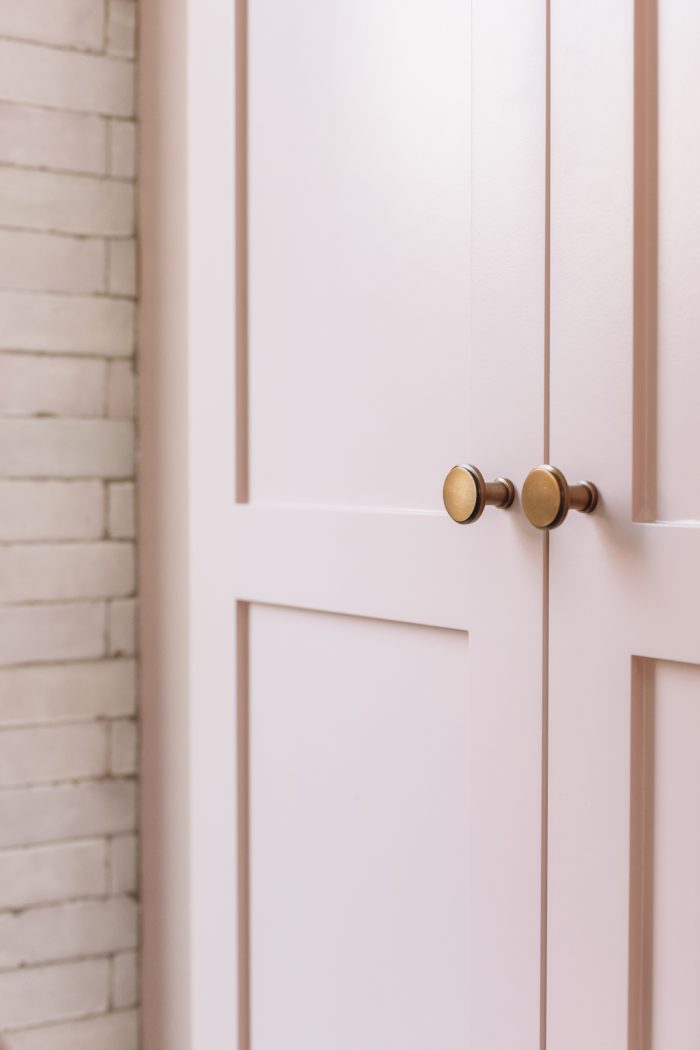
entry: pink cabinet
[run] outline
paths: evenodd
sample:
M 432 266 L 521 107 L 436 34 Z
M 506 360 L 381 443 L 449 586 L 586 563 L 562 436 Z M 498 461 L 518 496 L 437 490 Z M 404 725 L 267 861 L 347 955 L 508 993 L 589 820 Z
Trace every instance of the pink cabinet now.
M 155 1050 L 177 987 L 184 988 L 191 1020 L 181 1048 L 360 1050 L 697 1050 L 700 1040 L 700 476 L 696 468 L 700 412 L 699 8 L 680 0 L 637 1 L 451 0 L 238 0 L 236 13 L 214 0 L 185 4 L 181 51 L 165 57 L 160 85 L 144 88 L 153 113 L 167 110 L 162 142 L 143 141 L 154 167 L 166 143 L 181 209 L 149 196 L 144 259 L 184 294 L 143 304 L 153 323 L 152 407 L 183 458 L 146 430 L 145 460 L 161 470 L 162 496 L 187 511 L 160 564 L 163 579 L 180 579 L 184 615 L 158 618 L 158 586 L 151 608 L 155 636 L 187 656 L 178 716 L 187 740 L 187 814 L 165 836 L 185 889 L 182 909 L 157 898 L 157 856 L 146 867 L 146 989 L 173 936 L 187 930 L 186 957 L 156 983 L 147 1033 Z M 441 507 L 442 478 L 459 461 L 521 484 L 540 462 L 597 483 L 601 498 L 594 515 L 571 513 L 551 536 L 528 523 L 520 499 L 459 528 Z M 153 732 L 167 771 L 151 793 L 150 812 L 170 813 L 174 746 Z M 186 92 L 184 110 L 162 101 L 162 83 Z M 167 357 L 175 319 L 185 323 L 180 356 Z M 145 45 L 155 61 L 164 46 L 147 20 Z M 169 207 L 182 226 L 155 228 Z

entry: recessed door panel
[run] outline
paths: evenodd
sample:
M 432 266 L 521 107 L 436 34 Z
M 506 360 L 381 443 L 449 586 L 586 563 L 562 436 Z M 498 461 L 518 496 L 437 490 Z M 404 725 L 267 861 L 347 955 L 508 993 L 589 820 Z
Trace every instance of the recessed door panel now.
M 434 509 L 439 506 L 441 479 L 463 445 L 468 391 L 470 49 L 469 5 L 461 0 L 394 2 L 390 0 L 305 0 L 304 4 L 254 0 L 249 13 L 249 272 L 250 496 L 254 500 Z
M 693 1050 L 700 1039 L 700 1003 L 696 992 L 700 981 L 700 669 L 690 664 L 637 659 L 633 681 L 631 802 L 632 808 L 631 900 L 632 989 L 634 1045 L 650 1050 Z
M 700 447 L 700 355 L 699 348 L 700 318 L 700 193 L 700 125 L 697 116 L 700 105 L 700 68 L 698 64 L 698 42 L 700 38 L 700 7 L 682 0 L 658 0 L 658 313 L 656 519 L 700 521 L 700 473 L 687 470 L 688 449 Z
M 382 1050 L 386 1048 L 462 1050 L 469 1037 L 464 992 L 468 978 L 468 895 L 467 714 L 469 702 L 469 646 L 467 633 L 381 621 L 253 605 L 250 609 L 250 878 L 251 1026 L 254 1050 L 275 1050 L 282 1045 L 315 1050 Z

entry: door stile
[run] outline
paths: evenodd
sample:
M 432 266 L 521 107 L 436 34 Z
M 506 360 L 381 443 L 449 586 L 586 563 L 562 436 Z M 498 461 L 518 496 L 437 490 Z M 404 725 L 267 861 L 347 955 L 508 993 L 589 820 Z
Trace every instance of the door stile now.
M 475 814 L 472 935 L 480 962 L 473 972 L 468 995 L 473 1046 L 540 1048 L 544 1046 L 546 842 L 546 614 L 547 594 L 546 539 L 534 532 L 518 511 L 490 549 L 494 562 L 485 565 L 478 587 L 481 618 L 490 635 L 474 648 L 474 695 L 487 695 L 486 677 L 500 664 L 507 673 L 503 690 L 493 691 L 485 705 L 473 705 L 470 786 L 475 799 L 486 789 L 492 810 L 493 833 L 481 829 Z M 478 0 L 472 4 L 473 32 L 472 249 L 471 346 L 472 372 L 481 381 L 470 402 L 469 454 L 500 471 L 499 463 L 507 463 L 517 487 L 546 447 L 547 349 L 547 302 L 548 12 L 546 3 Z M 526 570 L 528 619 L 511 632 L 490 597 L 489 576 L 497 563 L 504 573 Z M 533 693 L 521 704 L 509 692 L 508 669 L 531 660 Z M 479 743 L 499 741 L 501 752 L 489 768 Z M 515 864 L 520 870 L 518 885 L 507 883 L 506 872 Z M 511 825 L 517 812 L 523 826 L 516 832 Z M 497 999 L 509 1006 L 500 1010 Z

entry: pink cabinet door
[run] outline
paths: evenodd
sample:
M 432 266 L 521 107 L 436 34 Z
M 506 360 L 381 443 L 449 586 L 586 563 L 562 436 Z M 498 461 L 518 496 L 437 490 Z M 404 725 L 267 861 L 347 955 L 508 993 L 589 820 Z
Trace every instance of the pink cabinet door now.
M 548 1050 L 693 1050 L 700 1045 L 700 476 L 700 241 L 699 6 L 683 0 L 639 0 L 637 4 L 556 0 L 551 21 L 551 459 L 575 480 L 588 477 L 600 486 L 601 504 L 594 516 L 571 515 L 550 540 L 548 949 L 547 984 Z
M 190 842 L 188 873 L 192 1045 L 243 1050 L 464 1050 L 464 1046 L 536 1049 L 541 1023 L 543 541 L 518 511 L 488 508 L 478 523 L 460 528 L 442 508 L 442 479 L 455 462 L 475 462 L 486 475 L 521 478 L 543 455 L 544 385 L 546 62 L 545 12 L 541 1 L 477 2 L 472 16 L 465 0 L 303 0 L 255 0 L 238 6 L 234 113 L 231 35 L 224 4 L 198 0 L 188 25 L 187 269 L 187 530 L 183 534 L 188 584 Z M 230 190 L 235 150 L 236 208 Z

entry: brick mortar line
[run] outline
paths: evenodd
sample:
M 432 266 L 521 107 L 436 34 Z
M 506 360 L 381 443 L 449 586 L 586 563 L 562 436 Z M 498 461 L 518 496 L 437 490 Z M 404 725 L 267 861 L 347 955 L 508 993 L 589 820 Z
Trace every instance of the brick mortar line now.
M 126 547 L 135 545 L 135 537 L 106 536 L 95 539 L 61 539 L 53 540 L 49 538 L 28 541 L 18 540 L 0 540 L 0 550 L 4 550 L 22 547 L 36 549 L 37 546 L 56 547 L 63 549 L 70 547 L 81 548 L 103 546 L 122 546 Z
M 136 110 L 131 114 L 109 113 L 98 110 L 77 110 L 69 106 L 60 106 L 52 104 L 13 98 L 7 98 L 0 94 L 0 107 L 4 106 L 53 113 L 62 113 L 72 116 L 84 117 L 91 120 L 110 121 L 139 124 L 139 116 Z
M 24 852 L 35 848 L 60 847 L 67 842 L 96 841 L 110 841 L 110 838 L 133 836 L 138 840 L 140 829 L 136 822 L 131 828 L 118 832 L 105 832 L 101 834 L 93 833 L 83 839 L 76 839 L 72 836 L 68 839 L 47 839 L 39 841 L 24 842 L 2 847 L 0 853 L 5 852 Z M 131 896 L 140 902 L 140 890 L 138 886 Z
M 81 475 L 77 477 L 75 474 L 63 475 L 54 474 L 48 475 L 37 475 L 24 474 L 20 475 L 2 475 L 0 481 L 101 481 L 108 482 L 134 481 L 133 474 L 123 475 L 107 478 L 103 475 Z M 120 423 L 125 421 L 120 419 L 108 420 L 85 420 L 83 422 Z M 44 422 L 44 420 L 37 420 L 37 422 Z M 29 420 L 30 423 L 36 420 Z M 0 419 L 0 423 L 4 421 Z
M 39 236 L 48 236 L 79 241 L 112 242 L 131 242 L 137 239 L 136 232 L 127 234 L 79 233 L 72 231 L 61 230 L 51 227 L 44 228 L 0 223 L 0 232 L 17 233 L 24 233 Z M 50 291 L 45 294 L 54 294 Z
M 18 918 L 48 908 L 52 909 L 71 908 L 82 904 L 109 903 L 115 901 L 125 901 L 138 904 L 136 893 L 122 891 L 114 893 L 84 894 L 69 898 L 43 901 L 16 907 L 0 905 L 0 916 L 13 916 Z M 121 954 L 134 951 L 133 947 L 113 949 L 115 954 Z M 98 839 L 98 843 L 106 843 L 106 838 Z
M 24 732 L 43 729 L 54 730 L 69 726 L 73 727 L 83 725 L 104 724 L 107 729 L 114 723 L 121 722 L 133 723 L 138 729 L 139 723 L 139 713 L 135 706 L 133 710 L 115 713 L 99 714 L 88 714 L 84 716 L 71 715 L 63 719 L 52 719 L 48 716 L 40 721 L 32 722 L 7 722 L 0 719 L 0 736 L 13 731 Z
M 33 723 L 10 723 L 0 722 L 0 740 L 5 735 L 18 732 L 27 734 L 45 730 L 51 732 L 63 729 L 69 729 L 88 726 L 102 726 L 108 732 L 117 723 L 129 723 L 137 725 L 138 719 L 136 711 L 129 713 L 103 714 L 87 715 L 80 717 L 72 716 L 59 723 L 55 723 L 42 721 Z M 38 785 L 39 781 L 28 781 L 26 785 Z M 78 779 L 95 779 L 95 777 L 86 777 Z M 2 909 L 2 903 L 0 898 L 0 912 Z M 109 763 L 109 756 L 106 756 L 106 762 Z M 128 777 L 136 774 L 123 774 Z M 4 787 L 11 787 L 7 783 Z M 105 735 L 111 736 L 110 732 Z M 23 786 L 19 784 L 15 786 Z
M 0 857 L 5 853 L 25 853 L 32 849 L 46 849 L 59 848 L 67 843 L 74 844 L 84 842 L 109 842 L 113 839 L 132 837 L 139 841 L 139 825 L 135 824 L 122 832 L 106 832 L 99 834 L 86 835 L 84 839 L 78 839 L 74 836 L 66 839 L 43 839 L 39 842 L 22 842 L 15 845 L 4 846 L 0 847 Z M 126 897 L 132 897 L 137 903 L 141 901 L 139 884 L 131 894 L 120 895 Z
M 107 606 L 111 602 L 135 600 L 137 591 L 133 590 L 125 594 L 118 594 L 65 598 L 41 599 L 22 599 L 15 601 L 6 601 L 0 602 L 0 610 L 11 610 L 20 608 L 46 608 L 81 605 Z M 13 665 L 0 665 L 1 667 Z
M 65 839 L 31 843 L 27 845 L 9 846 L 0 847 L 0 860 L 4 854 L 13 853 L 24 853 L 41 850 L 77 846 L 88 844 L 111 846 L 115 841 L 125 838 L 134 838 L 138 847 L 137 829 L 133 828 L 124 831 L 96 833 L 80 837 L 69 837 Z M 117 894 L 115 896 L 135 896 L 133 891 L 129 893 Z M 31 906 L 38 907 L 39 903 Z
M 38 167 L 32 164 L 11 164 L 6 161 L 0 161 L 0 171 L 29 171 L 44 174 L 55 174 L 62 178 L 91 178 L 92 182 L 101 183 L 115 183 L 121 186 L 127 185 L 136 186 L 136 175 L 115 175 L 108 171 L 99 171 L 95 172 L 85 171 L 69 171 L 65 172 L 46 166 Z
M 36 792 L 53 788 L 62 788 L 70 786 L 82 786 L 86 784 L 129 783 L 136 785 L 138 781 L 138 772 L 120 773 L 107 772 L 98 774 L 93 774 L 38 781 L 30 781 L 0 785 L 0 796 L 12 792 L 23 791 Z M 122 834 L 128 834 L 131 829 L 121 832 L 111 832 L 105 831 L 102 836 Z M 134 719 L 124 719 L 124 721 L 134 721 Z M 3 850 L 10 847 L 4 845 Z M 21 848 L 20 846 L 11 848 Z
M 135 949 L 127 948 L 116 948 L 112 950 L 97 952 L 93 954 L 80 954 L 63 956 L 30 963 L 20 963 L 14 966 L 0 967 L 0 978 L 12 974 L 40 969 L 43 969 L 48 966 L 97 961 L 111 962 L 118 955 L 138 949 L 138 943 Z M 111 1003 L 107 1010 L 108 1015 L 115 1013 Z M 110 968 L 108 984 L 111 984 L 112 973 Z
M 117 1015 L 134 1015 L 138 1023 L 139 1008 L 140 1004 L 140 1000 L 133 1006 L 116 1009 L 109 1007 L 102 1011 L 85 1014 L 79 1014 L 64 1018 L 53 1018 L 32 1025 L 9 1028 L 2 1028 L 3 1032 L 9 1035 L 15 1035 L 50 1029 L 68 1028 L 86 1021 L 90 1021 Z M 52 964 L 35 968 L 48 969 Z M 34 967 L 26 967 L 22 969 L 34 969 Z M 108 955 L 107 959 L 112 958 Z
M 30 722 L 0 722 L 0 738 L 11 733 L 19 733 L 26 735 L 45 730 L 53 733 L 65 729 L 69 730 L 89 726 L 102 727 L 109 737 L 117 725 L 132 724 L 138 728 L 138 712 L 135 707 L 131 710 L 88 713 L 71 713 L 59 721 L 53 721 L 49 718 Z M 117 772 L 109 771 L 109 757 L 108 755 L 104 756 L 106 773 L 96 773 L 76 776 L 71 779 L 102 779 L 107 776 L 126 777 L 136 776 L 133 772 Z M 26 781 L 27 786 L 38 786 L 39 781 Z M 6 783 L 3 787 L 12 787 Z M 42 781 L 42 783 L 49 783 L 52 781 Z
M 136 61 L 136 47 L 132 54 L 110 51 L 105 40 L 101 48 L 97 49 L 85 46 L 62 44 L 40 40 L 29 37 L 0 33 L 0 42 L 4 42 L 37 48 L 45 51 L 56 52 L 64 54 L 83 56 L 121 63 L 134 65 Z M 106 36 L 109 28 L 105 22 L 104 31 Z
M 114 241 L 126 243 L 136 240 L 135 235 L 104 235 L 100 234 L 64 232 L 53 229 L 43 230 L 33 227 L 11 226 L 0 222 L 0 234 L 5 233 L 13 235 L 24 235 L 28 237 L 54 238 L 62 240 L 72 241 L 80 243 L 108 244 Z M 45 291 L 51 291 L 39 288 L 38 292 Z
M 136 122 L 135 110 L 124 113 L 119 113 L 100 109 L 92 110 L 75 109 L 71 107 L 38 103 L 38 102 L 27 99 L 8 98 L 0 93 L 0 105 L 15 106 L 25 108 L 31 108 L 47 112 L 60 113 L 76 116 L 91 117 L 110 120 L 121 120 L 127 122 Z
M 35 549 L 40 546 L 65 548 L 70 546 L 79 547 L 89 547 L 111 545 L 135 546 L 136 538 L 131 536 L 118 536 L 109 534 L 95 538 L 88 538 L 84 540 L 72 538 L 66 539 L 56 539 L 10 540 L 0 540 L 0 550 L 18 547 L 25 547 Z
M 0 739 L 5 735 L 15 732 L 28 733 L 44 730 L 52 732 L 62 729 L 69 729 L 87 726 L 102 726 L 107 730 L 111 729 L 115 723 L 137 723 L 137 713 L 136 711 L 129 713 L 110 713 L 88 714 L 81 716 L 72 715 L 59 723 L 54 723 L 42 721 L 30 723 L 10 723 L 0 722 Z M 80 779 L 95 779 L 95 777 L 79 778 Z M 135 774 L 123 774 L 128 777 Z M 0 900 L 0 910 L 2 910 L 1 898 Z M 11 786 L 6 784 L 5 787 Z
M 136 175 L 120 175 L 110 171 L 110 166 L 106 165 L 104 171 L 90 171 L 65 168 L 48 165 L 25 164 L 8 161 L 0 161 L 0 170 L 9 170 L 21 172 L 30 172 L 74 178 L 92 179 L 97 182 L 111 182 L 135 186 L 137 179 Z M 123 122 L 136 126 L 133 121 L 127 120 Z
M 29 108 L 54 113 L 62 113 L 74 116 L 131 122 L 138 122 L 134 103 L 130 112 L 116 112 L 99 109 L 77 109 L 64 105 L 53 105 L 24 98 L 10 98 L 0 93 L 0 105 L 13 106 L 24 108 Z
M 3 284 L 0 288 L 0 293 L 8 292 L 14 295 L 48 298 L 83 299 L 102 301 L 106 300 L 136 304 L 138 300 L 135 295 L 121 294 L 108 291 L 91 293 L 87 292 L 66 292 L 59 290 L 53 290 L 18 288 Z M 60 354 L 64 351 L 34 350 L 30 349 L 26 350 L 15 348 L 0 349 L 4 353 L 15 353 Z M 119 355 L 115 354 L 109 355 L 115 358 L 134 355 L 132 350 L 131 355 Z M 79 351 L 72 351 L 73 355 L 77 356 Z M 95 356 L 108 356 L 106 355 L 92 354 Z
M 34 412 L 21 411 L 13 412 L 0 409 L 0 421 L 80 421 L 91 422 L 112 421 L 116 422 L 123 421 L 133 421 L 133 415 L 108 416 L 103 409 L 99 415 L 88 414 L 77 416 L 65 416 L 60 413 L 47 410 L 38 410 Z M 0 351 L 0 358 L 3 352 Z
M 59 298 L 68 300 L 109 301 L 127 302 L 136 303 L 136 296 L 119 295 L 108 291 L 87 293 L 83 292 L 71 292 L 62 290 L 50 291 L 43 289 L 12 288 L 6 285 L 0 285 L 0 293 L 7 292 L 23 297 Z M 94 237 L 93 240 L 104 241 L 110 239 L 103 237 Z M 132 238 L 124 238 L 124 240 L 132 240 Z
M 12 232 L 18 232 L 37 233 L 47 235 L 56 235 L 64 237 L 81 237 L 88 239 L 111 241 L 129 241 L 135 239 L 137 231 L 131 231 L 127 233 L 93 232 L 85 233 L 65 228 L 29 227 L 19 224 L 15 226 L 7 223 L 2 226 L 3 231 Z M 51 295 L 56 293 L 48 291 L 44 294 Z M 40 290 L 33 294 L 41 294 Z
M 58 848 L 63 847 L 80 846 L 92 843 L 96 845 L 109 845 L 117 839 L 136 836 L 133 830 L 124 832 L 112 832 L 98 833 L 88 836 L 62 840 Z M 56 848 L 54 843 L 35 843 L 28 846 L 20 847 L 6 846 L 0 847 L 0 860 L 4 854 L 16 852 L 23 853 L 42 850 L 48 848 Z M 41 905 L 35 904 L 27 907 L 36 907 Z M 124 894 L 128 897 L 132 894 Z
M 133 364 L 136 358 L 134 352 L 127 355 L 101 354 L 94 352 L 88 352 L 82 353 L 78 351 L 61 350 L 53 351 L 46 350 L 9 348 L 0 350 L 0 355 L 15 356 L 20 358 L 29 357 L 35 357 L 43 360 L 62 359 L 74 361 L 84 361 L 103 362 L 109 364 L 121 362 Z M 95 417 L 99 419 L 107 418 L 117 421 L 119 418 L 134 421 L 134 415 L 123 417 Z M 59 416 L 59 419 L 82 419 L 85 417 Z M 103 475 L 103 480 L 107 480 Z
M 120 655 L 89 658 L 65 659 L 58 659 L 39 663 L 31 662 L 8 665 L 0 665 L 0 677 L 4 671 L 16 670 L 39 669 L 45 670 L 53 666 L 68 667 L 87 667 L 108 662 L 115 663 L 137 663 L 136 657 L 132 655 Z

